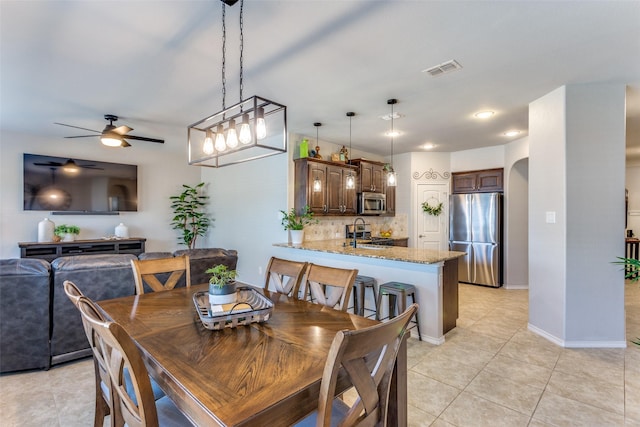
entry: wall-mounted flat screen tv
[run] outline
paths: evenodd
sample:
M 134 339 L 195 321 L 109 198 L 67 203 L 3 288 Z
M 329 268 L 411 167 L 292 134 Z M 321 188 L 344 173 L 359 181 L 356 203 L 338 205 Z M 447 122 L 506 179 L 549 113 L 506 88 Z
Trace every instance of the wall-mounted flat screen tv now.
M 23 158 L 24 184 L 24 210 L 38 210 L 85 213 L 115 213 L 123 211 L 137 211 L 137 165 L 111 163 L 91 160 L 30 154 L 25 153 Z

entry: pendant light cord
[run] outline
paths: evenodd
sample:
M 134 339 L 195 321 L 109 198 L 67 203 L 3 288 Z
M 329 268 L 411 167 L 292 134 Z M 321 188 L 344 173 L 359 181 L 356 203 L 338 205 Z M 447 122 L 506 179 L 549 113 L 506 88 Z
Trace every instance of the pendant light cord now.
M 394 138 L 394 105 L 392 102 L 391 107 L 391 168 L 393 171 L 393 158 Z
M 222 64 L 222 110 L 226 110 L 226 74 L 225 76 L 226 68 L 226 5 L 223 1 L 222 4 Z
M 244 46 L 243 23 L 243 6 L 244 0 L 240 0 L 240 13 L 239 17 L 240 35 L 240 65 L 239 84 L 239 88 L 240 102 L 244 101 L 243 100 L 243 54 Z

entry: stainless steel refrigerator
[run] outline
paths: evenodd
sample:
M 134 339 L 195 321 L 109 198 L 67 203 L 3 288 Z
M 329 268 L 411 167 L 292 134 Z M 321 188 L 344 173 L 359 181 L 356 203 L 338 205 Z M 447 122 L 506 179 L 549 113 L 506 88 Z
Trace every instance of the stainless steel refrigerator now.
M 450 235 L 449 240 L 450 250 L 466 252 L 466 256 L 459 259 L 459 281 L 474 284 L 496 287 L 502 286 L 502 193 L 471 193 L 467 194 L 454 194 L 450 196 Z

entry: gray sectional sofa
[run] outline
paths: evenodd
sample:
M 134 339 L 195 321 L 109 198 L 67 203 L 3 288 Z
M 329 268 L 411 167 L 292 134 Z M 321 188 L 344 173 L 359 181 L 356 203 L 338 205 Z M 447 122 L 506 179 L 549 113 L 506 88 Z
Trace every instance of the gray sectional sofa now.
M 0 259 L 0 373 L 31 369 L 48 369 L 49 366 L 92 355 L 83 329 L 79 313 L 63 292 L 63 284 L 65 280 L 73 281 L 86 296 L 97 301 L 136 294 L 131 262 L 136 256 L 128 254 L 112 254 L 108 255 L 81 255 L 57 258 L 50 264 L 46 261 L 38 259 Z M 237 263 L 237 251 L 217 248 L 157 253 L 140 254 L 141 259 L 155 258 L 186 254 L 191 257 L 191 284 L 205 283 L 208 278 L 204 271 L 215 264 L 224 264 L 235 270 Z

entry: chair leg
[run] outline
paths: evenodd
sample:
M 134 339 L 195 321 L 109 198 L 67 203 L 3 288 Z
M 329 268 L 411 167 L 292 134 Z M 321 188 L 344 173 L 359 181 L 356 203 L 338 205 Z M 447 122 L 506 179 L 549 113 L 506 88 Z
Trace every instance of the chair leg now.
M 419 341 L 422 341 L 421 335 L 419 318 L 418 311 L 416 311 L 415 316 L 416 323 L 417 329 L 419 336 Z M 411 296 L 412 298 L 412 302 L 415 303 L 415 294 L 412 294 Z

